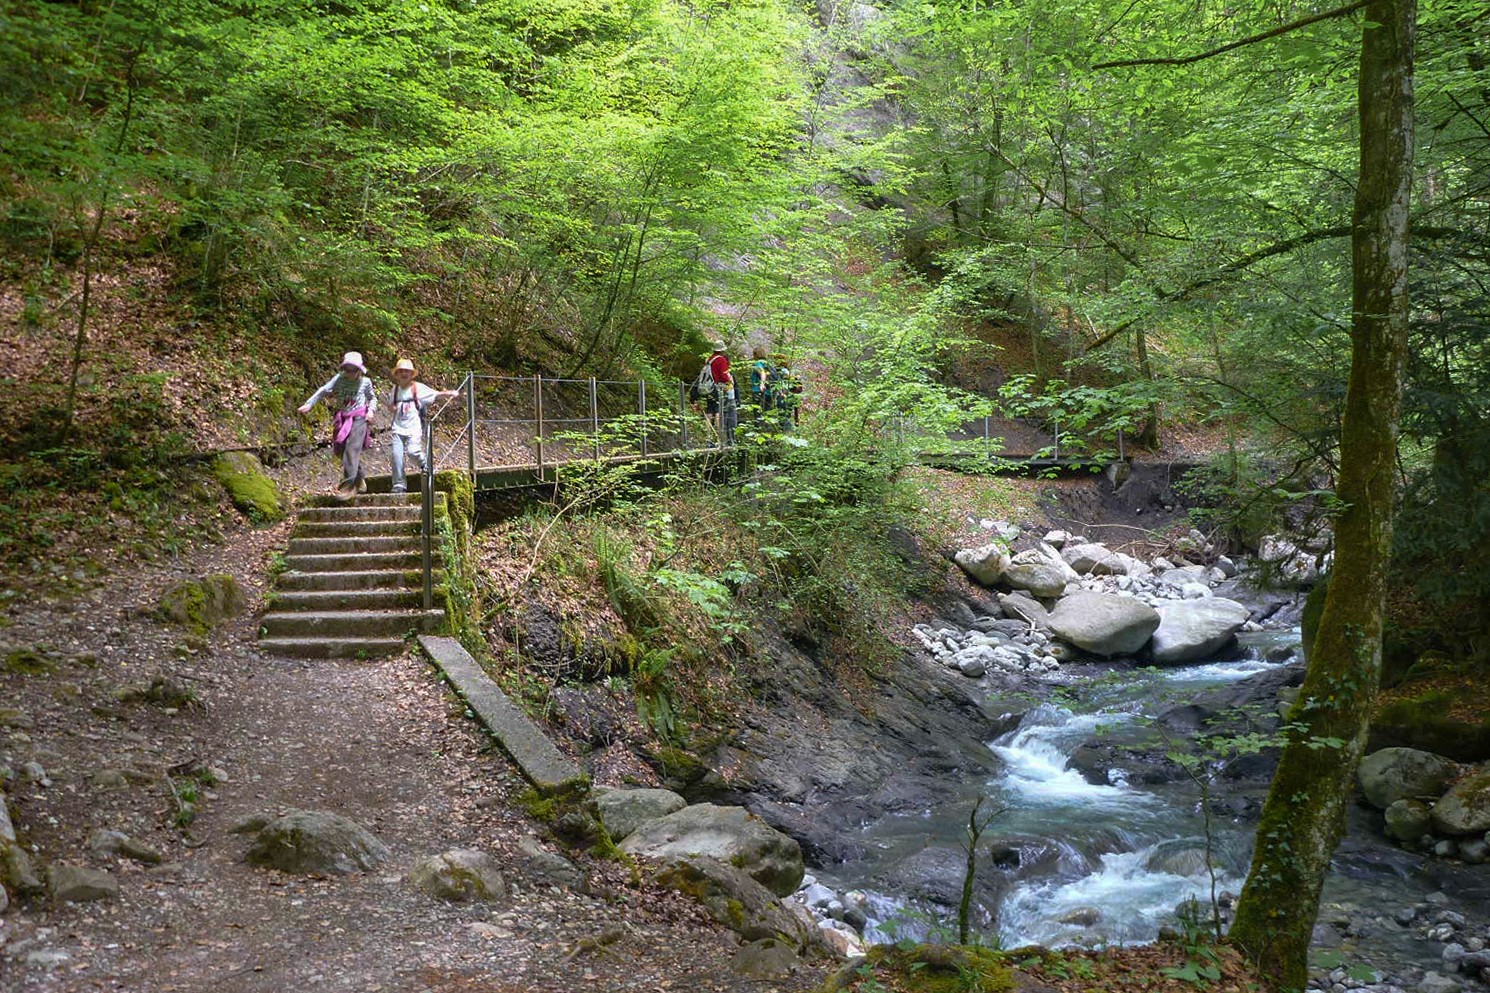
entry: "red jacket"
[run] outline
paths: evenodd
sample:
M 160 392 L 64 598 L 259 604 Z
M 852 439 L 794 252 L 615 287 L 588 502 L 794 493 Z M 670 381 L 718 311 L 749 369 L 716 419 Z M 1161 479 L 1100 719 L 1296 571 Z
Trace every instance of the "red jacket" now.
M 709 360 L 712 376 L 716 383 L 729 383 L 733 380 L 729 372 L 730 365 L 727 356 L 723 354 L 715 354 Z

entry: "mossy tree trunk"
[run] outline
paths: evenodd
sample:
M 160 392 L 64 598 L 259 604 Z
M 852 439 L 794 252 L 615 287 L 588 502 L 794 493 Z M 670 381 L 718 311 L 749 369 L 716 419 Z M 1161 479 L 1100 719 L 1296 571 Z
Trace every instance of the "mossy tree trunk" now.
M 1276 989 L 1303 989 L 1307 978 L 1307 953 L 1324 876 L 1341 833 L 1378 686 L 1394 491 L 1393 473 L 1403 368 L 1407 349 L 1408 215 L 1413 147 L 1413 45 L 1416 22 L 1415 0 L 1372 0 L 1365 9 L 1359 91 L 1360 171 L 1354 214 L 1352 364 L 1342 428 L 1338 496 L 1345 506 L 1336 526 L 1336 557 L 1305 680 L 1292 716 L 1305 727 L 1285 749 L 1261 816 L 1254 857 L 1230 935 Z M 1326 739 L 1339 744 L 1319 748 Z

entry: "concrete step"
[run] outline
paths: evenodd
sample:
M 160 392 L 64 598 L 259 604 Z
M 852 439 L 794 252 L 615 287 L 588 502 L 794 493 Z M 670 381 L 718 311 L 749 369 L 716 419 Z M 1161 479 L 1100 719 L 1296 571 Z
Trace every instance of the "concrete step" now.
M 412 520 L 392 521 L 298 521 L 292 534 L 293 538 L 353 537 L 357 538 L 419 536 L 421 532 L 421 520 L 417 515 Z
M 312 506 L 319 508 L 331 508 L 345 506 L 356 508 L 418 506 L 422 496 L 417 492 L 399 494 L 385 493 L 379 494 L 369 493 L 355 496 L 351 500 L 343 502 L 330 495 L 322 495 L 313 499 Z
M 419 609 L 422 604 L 422 586 L 418 587 L 389 589 L 344 589 L 280 591 L 272 594 L 271 605 L 275 612 L 296 611 L 374 610 Z
M 289 554 L 284 559 L 287 569 L 303 572 L 348 572 L 396 570 L 422 570 L 422 552 L 415 550 L 403 551 L 347 553 L 341 554 Z M 441 556 L 437 549 L 434 554 L 434 561 L 437 566 L 441 564 Z
M 422 574 L 419 567 L 399 569 L 350 571 L 292 571 L 281 574 L 276 581 L 276 590 L 288 592 L 303 591 L 401 590 L 422 588 Z M 442 571 L 437 569 L 434 574 L 437 583 L 442 579 Z
M 288 556 L 349 554 L 364 553 L 416 551 L 421 548 L 419 539 L 417 535 L 386 537 L 360 537 L 356 536 L 301 538 L 294 538 L 289 542 Z
M 260 619 L 261 635 L 269 639 L 308 637 L 359 638 L 400 637 L 412 631 L 429 633 L 436 631 L 444 624 L 445 612 L 437 609 L 432 611 L 412 610 L 395 611 L 355 610 L 300 611 L 266 613 Z
M 417 505 L 410 506 L 370 507 L 347 505 L 326 507 L 313 507 L 302 509 L 299 513 L 297 519 L 299 523 L 347 522 L 356 521 L 420 521 L 423 510 Z
M 272 654 L 304 658 L 373 658 L 396 654 L 405 648 L 404 638 L 386 637 L 340 638 L 310 637 L 289 638 L 263 638 L 258 643 L 261 650 Z

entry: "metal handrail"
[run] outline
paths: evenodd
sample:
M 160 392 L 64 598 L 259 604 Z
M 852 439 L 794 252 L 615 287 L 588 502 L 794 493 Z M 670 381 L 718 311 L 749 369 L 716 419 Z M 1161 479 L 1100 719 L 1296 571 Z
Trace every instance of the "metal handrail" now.
M 471 373 L 465 374 L 458 392 L 465 394 L 463 404 L 455 399 L 440 406 L 423 421 L 425 470 L 421 488 L 421 521 L 423 596 L 425 610 L 433 607 L 434 498 L 437 463 L 443 463 L 465 443 L 464 469 L 474 480 L 478 472 L 478 425 L 531 425 L 536 475 L 543 480 L 546 468 L 564 462 L 603 460 L 605 447 L 600 438 L 600 425 L 640 417 L 640 451 L 643 457 L 693 450 L 688 414 L 688 380 L 678 381 L 677 410 L 671 410 L 671 401 L 649 409 L 646 380 L 613 381 L 609 380 L 548 378 L 542 376 L 512 377 Z M 531 383 L 532 418 L 494 418 L 478 416 L 476 389 L 479 382 Z M 545 417 L 544 388 L 568 384 L 584 385 L 589 416 Z M 555 441 L 551 427 L 588 423 L 594 436 L 594 451 L 568 458 L 550 452 L 547 447 Z M 598 390 L 602 386 L 624 386 L 635 392 L 635 413 L 601 417 Z M 435 445 L 436 422 L 449 423 L 445 413 L 454 409 L 462 419 L 460 430 L 437 456 Z M 649 422 L 667 425 L 670 418 L 677 416 L 676 437 L 666 443 L 662 451 L 654 450 L 649 439 Z

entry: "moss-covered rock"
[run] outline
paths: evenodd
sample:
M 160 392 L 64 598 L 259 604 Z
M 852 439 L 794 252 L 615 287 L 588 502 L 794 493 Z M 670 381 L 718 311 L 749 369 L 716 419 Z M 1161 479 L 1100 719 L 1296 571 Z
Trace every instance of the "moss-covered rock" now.
M 173 586 L 163 593 L 153 614 L 158 620 L 180 626 L 199 635 L 204 633 L 225 620 L 242 612 L 247 607 L 247 598 L 234 578 L 227 574 L 214 574 L 195 580 L 187 580 Z
M 922 944 L 908 947 L 897 945 L 879 945 L 872 948 L 863 963 L 851 962 L 823 987 L 824 993 L 837 993 L 857 989 L 865 978 L 872 978 L 890 988 L 915 993 L 1007 993 L 1017 988 L 1015 977 L 1001 952 L 972 946 Z
M 254 454 L 246 452 L 229 452 L 221 455 L 214 461 L 212 469 L 213 475 L 223 487 L 233 504 L 251 520 L 257 523 L 272 523 L 285 517 L 285 507 L 277 485 L 265 472 L 263 465 Z

